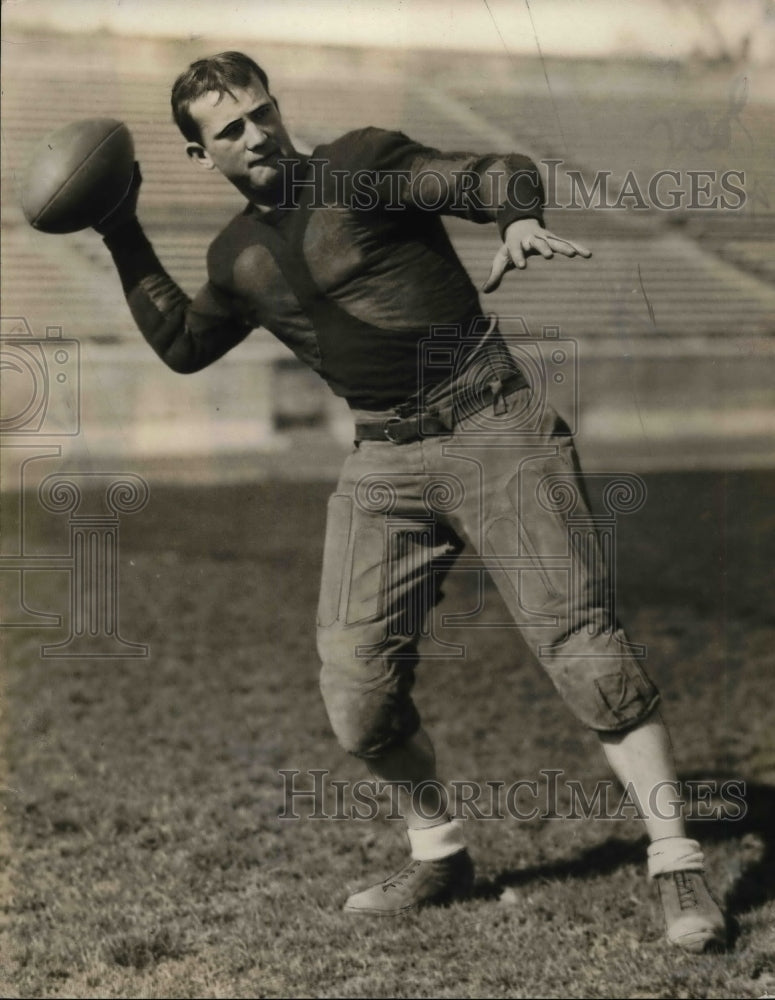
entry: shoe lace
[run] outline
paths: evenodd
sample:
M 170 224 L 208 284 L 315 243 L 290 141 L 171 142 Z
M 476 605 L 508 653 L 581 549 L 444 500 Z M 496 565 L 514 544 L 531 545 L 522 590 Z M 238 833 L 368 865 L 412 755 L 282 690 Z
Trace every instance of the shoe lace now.
M 383 882 L 383 890 L 390 888 L 397 888 L 403 883 L 412 877 L 422 863 L 421 861 L 413 860 L 408 863 L 403 869 Z
M 694 887 L 691 878 L 685 873 L 677 871 L 674 875 L 678 896 L 679 906 L 681 910 L 694 908 L 698 905 Z

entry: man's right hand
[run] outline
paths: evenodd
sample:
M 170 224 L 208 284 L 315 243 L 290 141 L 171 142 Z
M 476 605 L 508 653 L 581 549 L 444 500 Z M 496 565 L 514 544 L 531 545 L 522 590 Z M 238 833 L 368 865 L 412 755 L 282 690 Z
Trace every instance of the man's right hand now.
M 139 163 L 135 160 L 132 178 L 124 196 L 115 208 L 100 220 L 93 227 L 101 236 L 106 237 L 126 223 L 136 217 L 137 204 L 142 178 Z

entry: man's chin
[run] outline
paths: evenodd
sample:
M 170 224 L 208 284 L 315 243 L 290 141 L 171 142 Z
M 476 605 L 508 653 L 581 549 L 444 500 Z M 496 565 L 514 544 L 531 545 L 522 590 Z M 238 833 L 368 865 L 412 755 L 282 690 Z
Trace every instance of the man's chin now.
M 238 185 L 243 193 L 249 198 L 259 198 L 263 202 L 274 197 L 280 198 L 282 190 L 282 185 L 280 173 L 275 167 L 264 164 L 260 164 L 250 168 L 242 184 Z
M 250 183 L 259 186 L 276 183 L 279 172 L 276 164 L 272 161 L 263 161 L 253 165 L 248 168 L 248 176 Z

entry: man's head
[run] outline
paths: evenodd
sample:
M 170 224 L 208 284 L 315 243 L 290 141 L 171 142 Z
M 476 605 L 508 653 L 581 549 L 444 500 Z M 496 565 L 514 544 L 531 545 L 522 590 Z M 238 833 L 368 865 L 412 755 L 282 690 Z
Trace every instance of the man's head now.
M 280 115 L 277 103 L 270 93 L 267 75 L 251 58 L 239 52 L 226 52 L 194 62 L 174 83 L 171 100 L 174 119 L 187 141 L 186 152 L 194 162 L 207 169 L 217 169 L 250 200 L 261 207 L 272 207 L 281 195 L 283 175 L 279 160 L 297 155 Z

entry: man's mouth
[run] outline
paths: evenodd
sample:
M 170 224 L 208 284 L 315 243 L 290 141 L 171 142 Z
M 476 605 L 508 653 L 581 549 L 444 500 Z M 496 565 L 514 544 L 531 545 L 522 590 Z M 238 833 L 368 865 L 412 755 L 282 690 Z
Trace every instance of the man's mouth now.
M 256 157 L 252 159 L 248 162 L 248 167 L 251 168 L 257 166 L 265 165 L 269 161 L 274 157 L 274 150 L 260 157 Z

